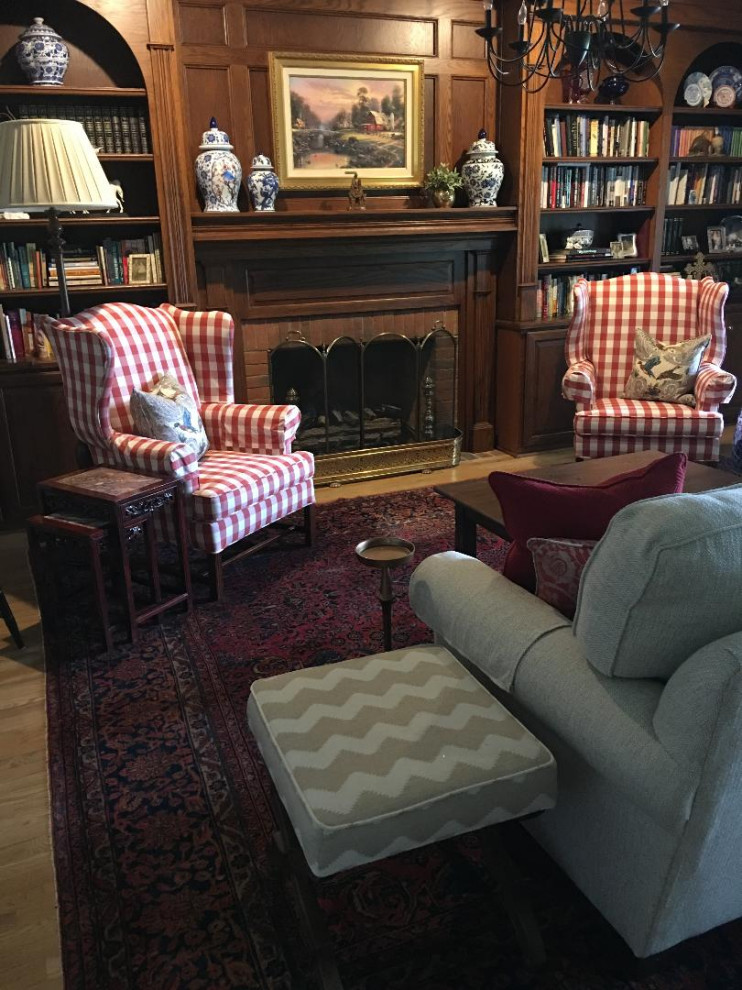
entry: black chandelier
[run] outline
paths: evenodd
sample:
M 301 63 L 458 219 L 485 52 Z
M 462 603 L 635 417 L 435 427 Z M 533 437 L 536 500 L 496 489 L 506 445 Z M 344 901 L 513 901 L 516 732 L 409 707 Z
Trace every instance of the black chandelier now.
M 562 0 L 570 7 L 559 6 L 552 0 L 522 0 L 517 16 L 518 38 L 507 45 L 512 55 L 498 50 L 502 27 L 493 26 L 493 0 L 484 0 L 485 25 L 475 32 L 486 40 L 489 72 L 504 84 L 524 86 L 530 92 L 538 91 L 551 79 L 569 74 L 580 79 L 580 85 L 595 91 L 602 74 L 623 77 L 626 81 L 647 80 L 657 75 L 663 63 L 668 35 L 680 25 L 668 22 L 669 0 L 641 0 L 641 5 L 625 11 L 623 0 Z

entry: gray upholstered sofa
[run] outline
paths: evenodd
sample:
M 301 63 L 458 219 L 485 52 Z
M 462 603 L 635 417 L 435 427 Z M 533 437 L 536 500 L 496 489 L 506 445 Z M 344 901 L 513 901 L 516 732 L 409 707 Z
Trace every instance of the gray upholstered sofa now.
M 447 552 L 427 558 L 413 574 L 410 590 L 411 605 L 439 641 L 500 688 L 518 716 L 552 749 L 558 763 L 559 791 L 556 808 L 527 824 L 529 829 L 641 958 L 742 915 L 742 485 L 697 495 L 684 494 L 650 499 L 625 507 L 614 518 L 583 571 L 574 622 L 476 559 Z

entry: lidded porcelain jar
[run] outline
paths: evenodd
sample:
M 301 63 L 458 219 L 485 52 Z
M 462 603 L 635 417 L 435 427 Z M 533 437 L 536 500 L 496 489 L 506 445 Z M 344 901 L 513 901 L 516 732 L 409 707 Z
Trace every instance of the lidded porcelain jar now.
M 255 211 L 275 211 L 275 203 L 279 187 L 278 177 L 273 170 L 271 161 L 267 156 L 260 154 L 253 158 L 250 175 L 247 180 L 247 185 Z
M 498 156 L 494 142 L 487 139 L 486 130 L 479 131 L 478 139 L 473 142 L 466 154 L 461 170 L 464 187 L 469 199 L 469 205 L 473 207 L 495 207 L 497 198 L 504 176 L 504 166 Z
M 43 18 L 35 17 L 32 24 L 20 35 L 16 48 L 16 59 L 31 85 L 61 86 L 69 63 L 69 51 L 62 39 L 51 26 L 44 24 Z
M 233 154 L 233 147 L 226 132 L 219 130 L 216 119 L 212 117 L 210 121 L 210 129 L 202 134 L 202 142 L 199 147 L 201 152 L 196 159 L 195 166 L 197 182 L 204 201 L 204 212 L 238 212 L 237 200 L 242 178 L 242 168 L 237 156 Z

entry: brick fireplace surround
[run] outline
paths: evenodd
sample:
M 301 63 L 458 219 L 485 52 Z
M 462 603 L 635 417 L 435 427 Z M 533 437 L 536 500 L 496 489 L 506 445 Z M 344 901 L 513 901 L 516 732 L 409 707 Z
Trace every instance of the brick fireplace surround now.
M 364 214 L 328 211 L 327 219 L 302 213 L 193 216 L 201 306 L 231 311 L 237 326 L 235 383 L 240 398 L 250 402 L 270 402 L 269 352 L 291 336 L 301 335 L 313 345 L 327 345 L 342 335 L 365 342 L 380 332 L 394 332 L 417 339 L 429 333 L 437 321 L 458 338 L 457 419 L 465 450 L 484 451 L 494 447 L 495 322 L 497 274 L 504 256 L 512 245 L 515 210 L 370 210 Z

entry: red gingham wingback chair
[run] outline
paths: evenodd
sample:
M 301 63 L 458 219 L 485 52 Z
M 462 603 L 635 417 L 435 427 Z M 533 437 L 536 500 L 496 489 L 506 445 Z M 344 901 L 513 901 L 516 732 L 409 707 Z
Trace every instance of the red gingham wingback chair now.
M 61 371 L 71 423 L 77 436 L 89 449 L 94 463 L 180 479 L 187 493 L 191 542 L 209 555 L 213 596 L 221 597 L 223 551 L 247 536 L 303 508 L 307 544 L 313 537 L 314 462 L 312 453 L 292 450 L 292 443 L 301 420 L 297 406 L 235 404 L 233 386 L 233 319 L 225 312 L 186 312 L 166 303 L 155 309 L 126 303 L 108 303 L 47 324 L 46 329 Z M 197 402 L 211 447 L 199 461 L 186 445 L 135 436 L 129 407 L 132 388 L 148 388 L 165 373 L 170 373 Z
M 736 387 L 736 377 L 720 368 L 726 351 L 725 302 L 729 287 L 708 277 L 698 281 L 652 272 L 647 272 L 598 281 L 578 280 L 574 290 L 574 309 L 565 344 L 568 369 L 561 382 L 564 397 L 577 403 L 574 421 L 574 449 L 577 459 L 603 457 L 647 449 L 686 453 L 691 460 L 717 462 L 724 422 L 718 406 L 729 401 Z M 666 345 L 708 334 L 712 337 L 704 356 L 695 385 L 696 409 L 680 403 L 622 398 L 632 368 L 635 334 L 638 327 Z

